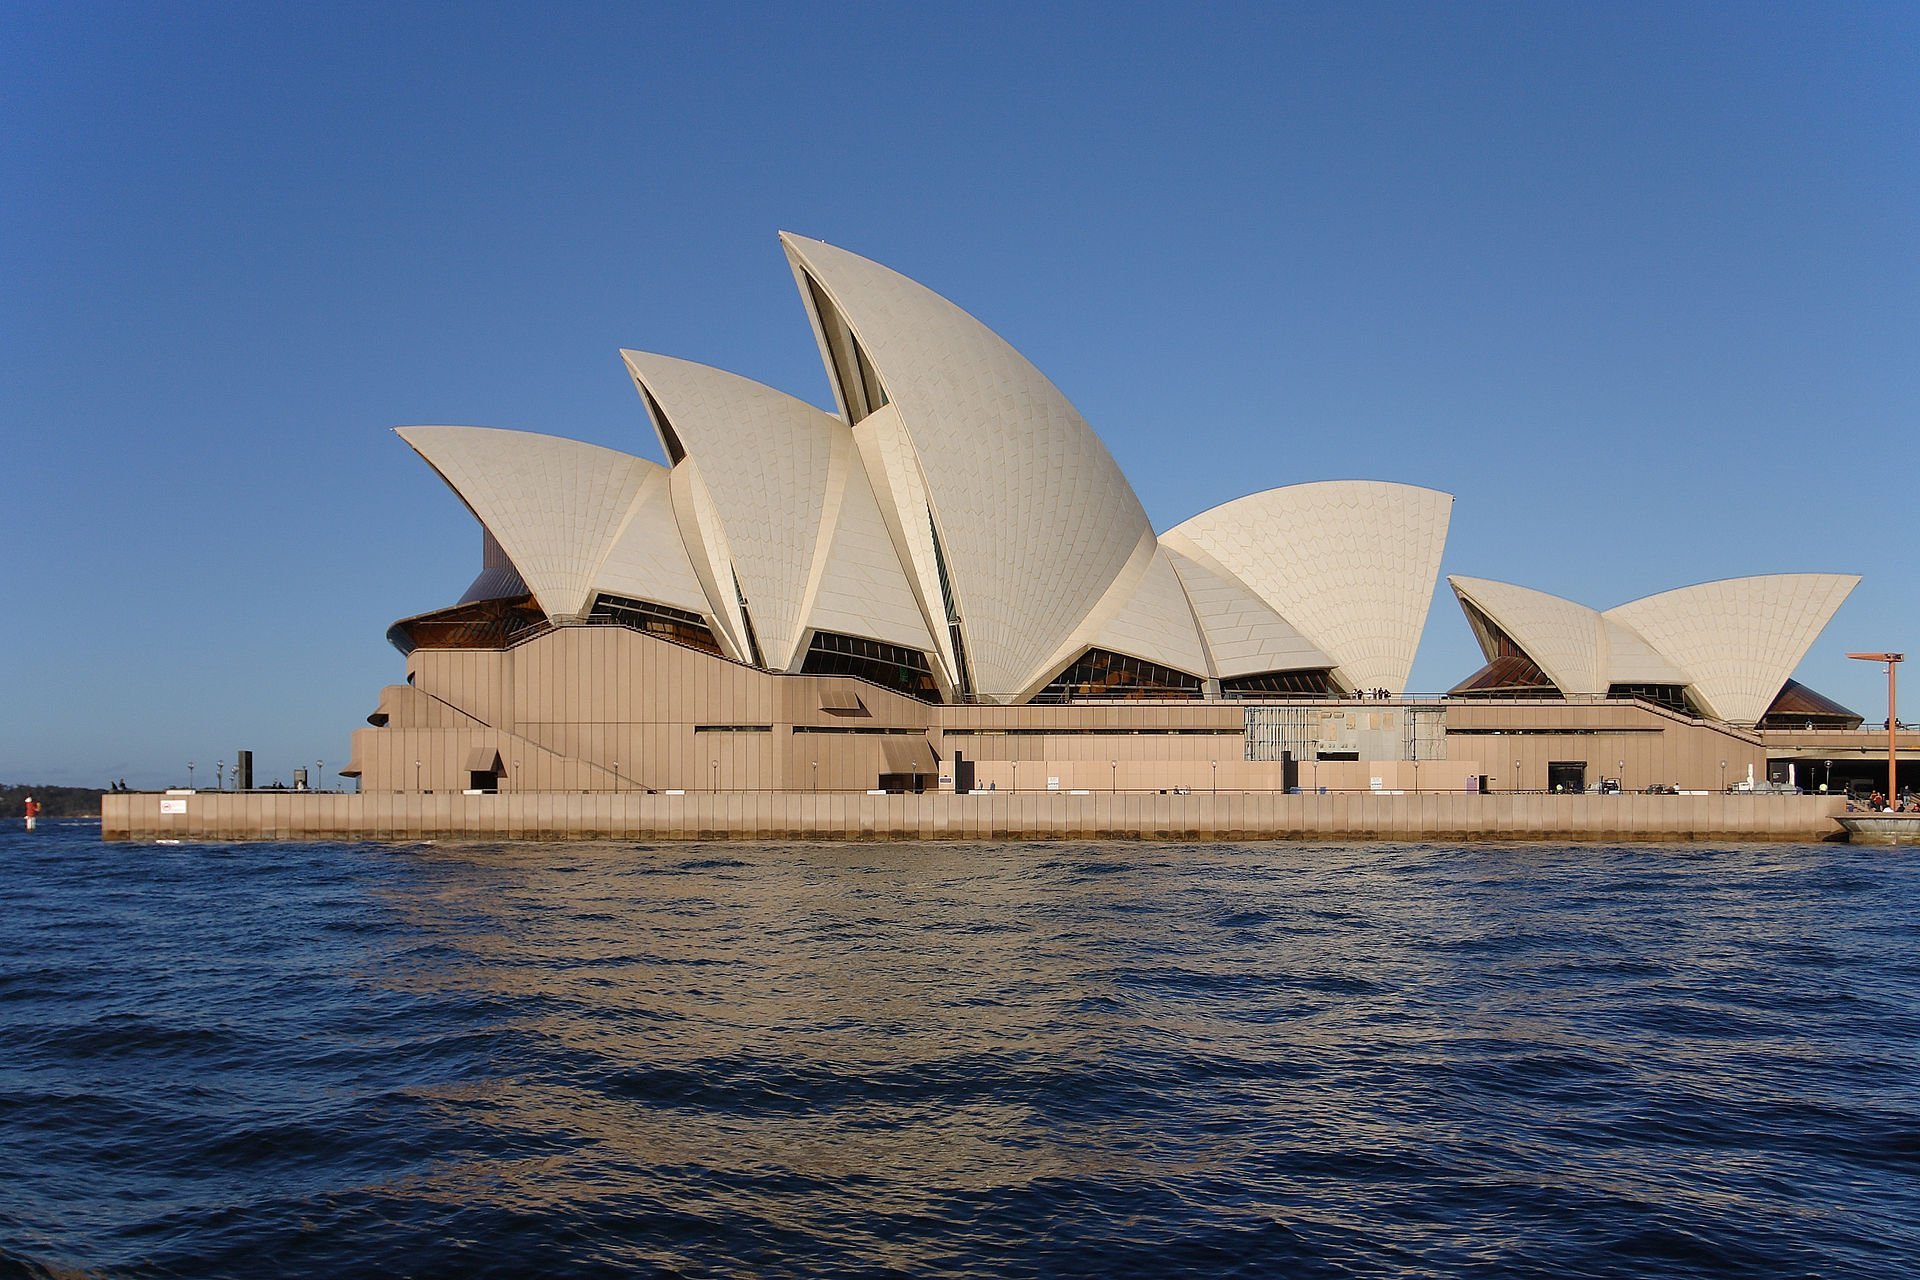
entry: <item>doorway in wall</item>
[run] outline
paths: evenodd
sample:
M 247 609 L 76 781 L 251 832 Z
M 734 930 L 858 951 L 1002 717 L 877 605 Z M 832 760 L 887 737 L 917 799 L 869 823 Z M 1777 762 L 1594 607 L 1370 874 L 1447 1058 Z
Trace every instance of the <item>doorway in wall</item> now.
M 1548 789 L 1555 793 L 1579 793 L 1585 791 L 1586 761 L 1548 762 Z

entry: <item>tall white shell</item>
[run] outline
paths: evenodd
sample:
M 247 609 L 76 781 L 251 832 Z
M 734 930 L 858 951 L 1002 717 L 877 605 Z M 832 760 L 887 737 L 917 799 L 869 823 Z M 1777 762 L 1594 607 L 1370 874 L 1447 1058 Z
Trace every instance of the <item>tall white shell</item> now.
M 1162 536 L 1163 544 L 1189 557 L 1207 557 L 1240 580 L 1316 647 L 1334 659 L 1339 678 L 1351 688 L 1380 688 L 1403 693 L 1437 580 L 1452 503 L 1451 495 L 1420 487 L 1377 481 L 1332 481 L 1277 488 L 1231 501 L 1185 521 Z
M 1030 686 L 1107 594 L 1151 525 L 1115 461 L 1071 404 L 1033 365 L 974 317 L 914 281 L 857 255 L 811 239 L 781 235 L 848 420 L 856 424 L 882 403 L 896 409 L 919 461 L 977 696 L 1004 703 Z M 925 513 L 898 510 L 895 523 L 904 528 L 929 518 Z M 848 331 L 858 351 L 843 350 Z

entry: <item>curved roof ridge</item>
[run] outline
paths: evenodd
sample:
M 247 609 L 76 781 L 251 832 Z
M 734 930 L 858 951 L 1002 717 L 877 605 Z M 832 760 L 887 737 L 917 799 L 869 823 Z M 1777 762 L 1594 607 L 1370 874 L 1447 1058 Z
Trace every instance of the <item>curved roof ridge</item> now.
M 1796 573 L 1721 579 L 1655 594 L 1607 610 L 1603 616 L 1630 627 L 1685 674 L 1713 715 L 1736 725 L 1757 724 L 1814 641 L 1860 580 L 1856 574 Z
M 816 560 L 825 553 L 828 492 L 837 440 L 848 431 L 842 421 L 787 393 L 715 367 L 661 355 L 623 349 L 622 356 L 672 457 L 676 445 L 695 460 L 727 539 L 757 639 L 769 667 L 783 671 L 793 664 L 803 635 L 809 587 L 817 578 Z
M 648 477 L 664 471 L 658 464 L 605 447 L 539 433 L 485 427 L 411 426 L 395 430 L 443 479 L 495 539 L 550 618 L 579 617 L 587 609 L 598 570 Z
M 1490 618 L 1547 676 L 1564 695 L 1592 695 L 1604 693 L 1608 685 L 1606 634 L 1601 613 L 1585 605 L 1536 589 L 1503 582 L 1450 574 L 1447 580 L 1455 594 Z M 1498 655 L 1490 652 L 1484 655 L 1490 660 Z
M 1178 550 L 1163 539 L 1161 544 L 1186 593 L 1204 643 L 1213 677 L 1226 679 L 1279 671 L 1330 669 L 1337 666 L 1333 658 L 1314 645 L 1243 582 L 1199 549 Z
M 921 463 L 977 694 L 1004 702 L 1030 683 L 1106 594 L 1151 526 L 1136 496 L 1106 448 L 1056 386 L 991 329 L 950 301 L 889 268 L 823 242 L 781 233 L 840 402 L 854 420 L 862 407 L 894 406 Z M 923 517 L 901 512 L 902 522 Z
M 1192 517 L 1161 536 L 1175 550 L 1203 552 L 1249 588 L 1315 646 L 1333 658 L 1348 686 L 1403 692 L 1437 582 L 1453 497 L 1443 491 L 1384 481 L 1322 481 L 1271 489 L 1228 501 Z

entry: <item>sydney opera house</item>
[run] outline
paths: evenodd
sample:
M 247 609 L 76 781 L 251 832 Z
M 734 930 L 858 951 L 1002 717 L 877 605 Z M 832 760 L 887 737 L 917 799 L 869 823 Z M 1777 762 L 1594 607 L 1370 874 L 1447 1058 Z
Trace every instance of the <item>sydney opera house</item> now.
M 456 604 L 399 620 L 388 633 L 408 667 L 355 737 L 350 774 L 364 791 L 1111 790 L 1590 790 L 1612 779 L 1627 788 L 1711 789 L 1790 773 L 1810 787 L 1816 762 L 1865 757 L 1859 717 L 1790 678 L 1857 578 L 1790 573 L 1689 586 L 1603 611 L 1490 579 L 1449 579 L 1487 661 L 1443 696 L 1407 697 L 1406 682 L 1437 583 L 1453 498 L 1427 488 L 1377 481 L 1299 482 L 1241 497 L 1157 533 L 1113 458 L 1063 393 L 1007 343 L 959 307 L 890 269 L 817 240 L 780 237 L 834 392 L 835 413 L 719 369 L 632 350 L 621 353 L 666 464 L 553 436 L 477 427 L 417 426 L 398 431 L 481 524 L 481 569 Z

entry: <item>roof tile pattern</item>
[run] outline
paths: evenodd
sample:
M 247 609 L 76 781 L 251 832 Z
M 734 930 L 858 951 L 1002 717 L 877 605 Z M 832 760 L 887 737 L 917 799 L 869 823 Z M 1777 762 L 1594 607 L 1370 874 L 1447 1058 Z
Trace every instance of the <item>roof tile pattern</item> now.
M 1224 679 L 1270 672 L 1327 669 L 1335 666 L 1333 659 L 1317 648 L 1240 581 L 1203 553 L 1184 554 L 1162 545 L 1179 578 L 1200 627 L 1210 661 L 1211 675 Z
M 1674 590 L 1606 610 L 1606 618 L 1628 625 L 1689 675 L 1692 687 L 1713 715 L 1737 725 L 1757 724 L 1813 642 L 1860 579 L 1852 574 L 1781 574 L 1723 580 Z
M 1206 658 L 1188 601 L 1170 560 L 1155 541 L 1148 544 L 1151 548 L 1144 572 L 1119 611 L 1094 634 L 1092 646 L 1146 660 L 1202 678 L 1209 674 Z
M 848 430 L 839 420 L 792 396 L 723 370 L 664 356 L 624 350 L 621 354 L 633 376 L 653 395 L 699 470 L 732 549 L 733 560 L 764 657 L 773 670 L 786 670 L 793 664 L 805 624 L 804 603 L 822 533 L 835 438 Z
M 1132 490 L 1104 446 L 1056 387 L 1009 345 L 968 313 L 923 286 L 876 263 L 818 241 L 782 234 L 789 255 L 830 297 L 863 345 L 910 437 L 925 478 L 963 628 L 978 695 L 1005 702 L 1043 673 L 1041 669 L 1099 603 L 1150 526 Z
M 828 516 L 832 525 L 831 541 L 822 561 L 806 621 L 810 628 L 872 638 L 933 654 L 938 652 L 908 581 L 866 471 L 850 434 L 841 427 Z
M 1587 696 L 1605 693 L 1607 686 L 1602 617 L 1598 611 L 1543 592 L 1496 581 L 1452 575 L 1448 580 L 1455 594 L 1498 622 L 1499 627 L 1540 667 L 1564 695 Z
M 656 465 L 648 473 L 629 510 L 628 517 L 603 560 L 595 582 L 597 590 L 692 611 L 713 618 L 713 610 L 680 537 L 671 498 L 669 473 Z
M 657 464 L 602 447 L 535 433 L 479 427 L 417 426 L 397 429 L 397 434 L 432 466 L 492 533 L 550 618 L 578 617 L 586 610 L 600 563 L 649 473 L 661 471 Z
M 1340 677 L 1352 687 L 1403 691 L 1433 594 L 1452 504 L 1451 495 L 1415 486 L 1373 481 L 1336 481 L 1289 486 L 1236 499 L 1189 519 L 1162 536 L 1167 546 L 1190 556 L 1203 553 L 1243 582 L 1314 645 L 1335 659 Z
M 877 505 L 899 557 L 907 569 L 909 584 L 933 637 L 945 684 L 951 688 L 958 684 L 957 664 L 948 632 L 931 529 L 926 485 L 911 443 L 895 408 L 890 404 L 873 413 L 852 430 Z
M 1606 639 L 1606 664 L 1605 673 L 1609 683 L 1687 685 L 1689 678 L 1658 652 L 1642 637 L 1621 622 L 1601 614 L 1600 618 Z

